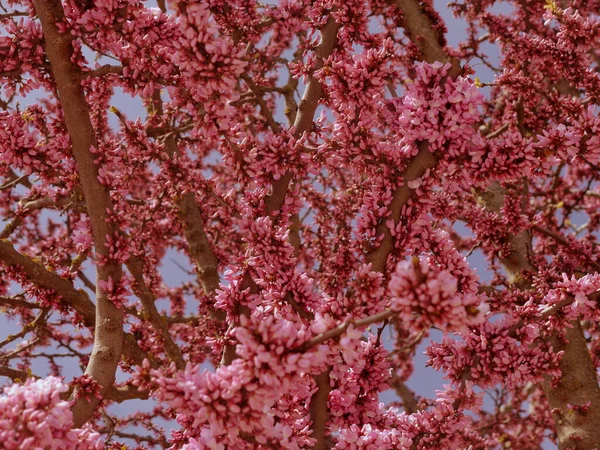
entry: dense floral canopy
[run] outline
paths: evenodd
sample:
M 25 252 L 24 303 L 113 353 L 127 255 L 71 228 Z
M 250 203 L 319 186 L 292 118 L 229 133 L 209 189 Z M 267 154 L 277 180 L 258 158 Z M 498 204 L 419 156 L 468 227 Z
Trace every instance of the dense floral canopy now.
M 446 26 L 430 0 L 231 0 L 148 2 L 138 0 L 2 0 L 0 18 L 0 309 L 15 333 L 0 332 L 0 375 L 5 388 L 0 397 L 0 441 L 6 450 L 131 448 L 216 449 L 506 449 L 533 450 L 552 440 L 562 450 L 600 450 L 600 304 L 600 184 L 600 3 L 592 0 L 530 1 L 457 0 L 448 7 L 468 25 L 465 41 L 453 48 L 446 43 Z M 445 375 L 448 384 L 428 397 L 417 396 L 405 383 L 420 374 L 414 363 L 417 347 L 425 345 L 428 365 Z M 382 404 L 379 394 L 392 389 L 397 401 Z M 483 82 L 474 75 L 483 67 L 494 75 Z M 442 339 L 429 339 L 433 330 L 441 331 Z M 471 254 L 482 255 L 473 268 Z

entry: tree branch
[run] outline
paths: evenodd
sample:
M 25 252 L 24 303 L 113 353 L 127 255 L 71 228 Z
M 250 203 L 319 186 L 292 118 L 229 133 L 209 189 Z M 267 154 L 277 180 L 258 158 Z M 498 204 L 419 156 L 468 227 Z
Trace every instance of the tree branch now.
M 312 76 L 310 76 L 298 108 L 294 123 L 294 137 L 298 138 L 306 132 L 309 132 L 312 126 L 315 112 L 323 92 L 320 82 Z M 323 67 L 323 61 L 330 56 L 337 42 L 337 33 L 340 25 L 336 23 L 334 19 L 330 18 L 322 31 L 321 42 L 316 51 L 317 59 L 315 65 L 315 71 Z M 288 172 L 279 179 L 273 182 L 272 187 L 272 193 L 265 198 L 265 204 L 269 214 L 278 210 L 283 206 L 289 185 L 294 175 Z
M 167 324 L 156 308 L 154 295 L 145 282 L 143 278 L 141 261 L 137 258 L 131 257 L 126 264 L 128 268 L 135 280 L 136 286 L 135 285 L 136 294 L 141 300 L 143 307 L 147 314 L 149 321 L 156 332 L 163 338 L 164 342 L 165 352 L 170 359 L 175 362 L 177 368 L 182 371 L 185 367 L 185 363 L 180 349 L 174 341 L 171 335 Z
M 83 319 L 86 326 L 94 326 L 95 322 L 95 307 L 93 303 L 83 291 L 76 290 L 70 281 L 54 273 L 49 271 L 41 265 L 33 261 L 28 257 L 16 251 L 12 245 L 6 240 L 0 240 L 0 260 L 8 266 L 17 266 L 21 268 L 29 280 L 37 286 L 41 288 L 56 292 L 66 304 L 75 310 Z
M 27 378 L 32 377 L 37 378 L 36 376 L 32 375 L 25 371 L 12 368 L 4 365 L 0 365 L 0 376 L 8 377 L 14 382 L 24 382 Z
M 549 338 L 555 352 L 564 351 L 559 366 L 562 374 L 558 380 L 546 376 L 542 385 L 551 408 L 560 449 L 589 450 L 595 448 L 600 440 L 600 429 L 597 425 L 600 421 L 600 391 L 595 368 L 588 350 L 585 337 L 579 321 L 571 321 L 571 327 L 566 329 L 563 336 L 556 331 Z M 533 288 L 528 278 L 523 275 L 528 272 L 532 273 L 537 270 L 531 263 L 531 235 L 527 230 L 508 237 L 508 242 L 511 251 L 509 255 L 501 260 L 510 277 L 512 283 L 521 289 L 528 290 Z M 498 183 L 493 183 L 481 197 L 486 209 L 499 214 L 503 205 L 506 192 Z M 568 298 L 542 311 L 541 317 L 545 318 L 557 312 L 562 307 L 575 300 Z M 574 411 L 569 405 L 580 405 L 588 403 L 591 405 L 585 414 Z
M 403 13 L 403 21 L 402 26 L 407 31 L 411 41 L 419 50 L 425 61 L 430 63 L 439 62 L 445 63 L 451 60 L 440 44 L 440 36 L 435 28 L 433 28 L 430 20 L 423 10 L 419 1 L 415 0 L 390 0 L 389 2 L 396 5 Z M 452 62 L 457 65 L 457 60 Z
M 145 391 L 140 391 L 137 387 L 133 386 L 127 386 L 123 387 L 112 387 L 109 398 L 114 401 L 121 403 L 128 400 L 135 399 L 147 399 L 150 397 L 149 392 Z
M 81 76 L 84 77 L 89 76 L 94 77 L 98 77 L 110 74 L 118 74 L 118 75 L 122 74 L 123 70 L 123 66 L 116 66 L 107 64 L 100 67 L 87 71 L 81 72 Z
M 84 291 L 75 289 L 71 282 L 48 270 L 28 257 L 16 251 L 8 241 L 0 240 L 0 261 L 9 266 L 16 266 L 22 270 L 29 281 L 40 288 L 55 292 L 66 306 L 73 309 L 81 316 L 86 327 L 94 328 L 96 323 L 95 305 Z M 123 349 L 124 355 L 140 366 L 144 359 L 148 356 L 137 344 L 133 336 L 127 333 L 127 343 Z M 40 309 L 40 306 L 5 297 L 0 297 L 0 304 L 5 303 L 12 305 Z
M 407 31 L 412 41 L 419 49 L 424 59 L 428 62 L 449 62 L 453 65 L 449 72 L 448 77 L 455 78 L 462 72 L 457 59 L 448 57 L 444 50 L 440 45 L 438 34 L 433 28 L 430 20 L 424 12 L 417 0 L 394 0 L 392 1 L 402 12 L 404 17 L 403 26 Z M 400 219 L 402 208 L 412 196 L 413 190 L 408 187 L 408 182 L 418 179 L 428 170 L 434 168 L 437 164 L 437 158 L 429 150 L 428 141 L 420 141 L 418 145 L 419 152 L 409 163 L 402 175 L 403 185 L 397 188 L 393 195 L 390 207 L 390 218 L 396 225 Z M 387 225 L 387 220 L 383 220 L 377 227 L 376 236 L 383 236 L 379 246 L 368 256 L 374 271 L 384 272 L 387 258 L 394 246 L 394 240 L 390 229 Z
M 317 442 L 313 448 L 316 450 L 329 450 L 326 445 L 326 437 L 327 435 L 325 426 L 328 418 L 328 412 L 327 407 L 328 397 L 331 389 L 329 379 L 330 369 L 322 373 L 314 376 L 317 387 L 317 391 L 312 395 L 309 409 L 312 422 L 311 428 L 312 430 L 312 437 L 316 439 Z
M 400 378 L 393 374 L 390 381 L 390 385 L 401 399 L 405 410 L 407 414 L 413 414 L 419 412 L 418 401 L 414 392 L 410 389 L 406 385 Z
M 80 81 L 81 73 L 70 59 L 74 52 L 71 34 L 60 34 L 57 23 L 67 23 L 60 0 L 34 0 L 33 3 L 42 27 L 45 49 L 57 87 L 58 95 L 64 114 L 65 124 L 71 140 L 73 154 L 75 158 L 85 197 L 87 210 L 90 217 L 96 253 L 106 258 L 106 262 L 97 266 L 97 280 L 107 282 L 111 280 L 113 285 L 118 285 L 122 275 L 122 269 L 120 264 L 110 259 L 106 241 L 107 236 L 115 236 L 117 231 L 108 218 L 107 211 L 112 211 L 113 207 L 108 188 L 99 183 L 98 176 L 98 167 L 95 163 L 92 148 L 97 147 L 94 130 L 91 122 L 89 108 Z M 103 283 L 96 283 L 96 321 L 94 345 L 86 373 L 92 376 L 102 387 L 101 395 L 105 396 L 109 394 L 115 379 L 115 372 L 122 353 L 124 335 L 123 330 L 123 311 L 116 307 L 109 298 L 109 293 L 102 288 Z M 100 400 L 94 398 L 89 401 L 81 395 L 75 402 L 72 408 L 75 427 L 80 427 L 91 417 Z
M 0 307 L 22 308 L 33 309 L 41 309 L 41 306 L 34 303 L 26 302 L 28 301 L 23 300 L 24 296 L 20 294 L 13 297 L 0 296 Z
M 330 339 L 337 338 L 341 336 L 347 330 L 350 325 L 353 325 L 358 328 L 363 327 L 386 320 L 393 316 L 395 312 L 389 308 L 376 314 L 359 319 L 348 319 L 333 329 L 326 331 L 314 337 L 298 348 L 298 351 L 305 351 Z
M 277 133 L 281 131 L 281 127 L 280 126 L 275 119 L 272 112 L 266 103 L 263 97 L 263 93 L 255 84 L 252 80 L 248 74 L 242 74 L 241 77 L 248 86 L 248 87 L 254 95 L 255 99 L 259 106 L 261 113 L 265 118 L 269 126 L 274 133 Z
M 531 225 L 531 229 L 540 233 L 555 240 L 560 244 L 570 249 L 570 243 L 561 235 L 550 230 L 544 228 L 538 225 Z M 591 260 L 590 258 L 586 257 L 586 262 L 597 271 L 600 272 L 600 264 L 595 261 Z
M 0 20 L 3 19 L 11 18 L 16 17 L 25 17 L 29 16 L 29 13 L 25 11 L 11 11 L 13 12 L 9 12 L 0 14 Z
M 211 244 L 206 233 L 200 208 L 193 192 L 191 192 L 187 192 L 175 199 L 179 218 L 183 224 L 184 232 L 190 255 L 196 265 L 199 280 L 206 296 L 212 298 L 220 283 L 218 268 L 219 261 L 212 249 Z M 186 130 L 172 128 L 160 131 L 165 133 L 164 138 L 164 145 L 166 153 L 170 158 L 181 153 L 177 140 L 177 134 Z M 160 92 L 157 88 L 153 93 L 152 106 L 158 115 L 163 113 L 163 106 Z M 220 321 L 225 321 L 225 315 L 223 311 L 215 310 L 213 306 L 209 305 L 213 317 Z

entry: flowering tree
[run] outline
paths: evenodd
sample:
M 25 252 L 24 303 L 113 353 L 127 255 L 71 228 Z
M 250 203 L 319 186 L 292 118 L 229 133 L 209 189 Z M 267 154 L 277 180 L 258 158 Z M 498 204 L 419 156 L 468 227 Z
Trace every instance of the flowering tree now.
M 6 383 L 0 402 L 0 439 L 5 449 L 181 448 L 186 449 L 538 449 L 546 437 L 563 449 L 600 449 L 600 333 L 598 232 L 600 228 L 599 4 L 588 0 L 557 3 L 512 1 L 512 11 L 493 13 L 493 0 L 458 1 L 450 7 L 468 23 L 467 38 L 457 49 L 447 46 L 445 25 L 429 0 L 302 0 L 263 4 L 254 0 L 158 1 L 157 8 L 137 0 L 7 0 L 0 15 L 0 207 L 4 221 L 0 234 L 0 303 L 4 316 L 21 327 L 16 334 L 0 336 L 0 372 Z M 445 375 L 449 384 L 429 398 L 418 397 L 404 384 L 414 372 L 413 360 L 418 344 L 427 343 L 428 364 Z M 137 98 L 147 111 L 140 117 L 111 99 L 117 89 Z M 490 280 L 483 284 L 465 255 L 482 251 Z M 473 76 L 476 65 L 487 65 L 496 75 L 486 87 Z M 484 52 L 494 42 L 500 45 L 500 68 Z M 395 389 L 397 403 L 380 404 L 378 394 Z M 178 284 L 169 279 L 177 269 L 194 275 Z M 433 329 L 443 332 L 441 343 L 427 338 Z M 164 431 L 160 425 L 175 418 L 175 432 Z M 133 399 L 145 400 L 151 405 L 142 412 Z M 48 362 L 48 371 L 36 373 L 39 360 Z

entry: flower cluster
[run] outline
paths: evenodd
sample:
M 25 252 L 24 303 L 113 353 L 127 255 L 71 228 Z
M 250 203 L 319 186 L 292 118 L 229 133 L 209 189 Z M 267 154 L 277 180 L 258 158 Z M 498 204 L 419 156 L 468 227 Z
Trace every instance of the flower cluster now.
M 561 281 L 554 284 L 554 289 L 552 289 L 545 295 L 542 307 L 545 309 L 564 305 L 562 311 L 565 315 L 565 317 L 574 319 L 578 317 L 586 317 L 595 321 L 598 314 L 598 303 L 600 287 L 600 274 L 595 273 L 579 277 L 573 276 L 569 277 L 564 273 Z
M 472 80 L 462 77 L 453 80 L 449 75 L 450 64 L 433 63 L 417 65 L 415 79 L 408 87 L 398 106 L 400 113 L 397 124 L 406 136 L 402 144 L 407 145 L 420 141 L 428 141 L 431 152 L 438 152 L 445 157 L 455 157 L 473 152 L 483 144 L 481 137 L 472 127 L 479 121 L 481 113 L 478 109 L 482 106 L 483 96 Z
M 4 389 L 3 394 L 0 398 L 0 439 L 4 448 L 8 450 L 25 450 L 46 449 L 57 450 L 68 448 L 79 450 L 99 450 L 104 447 L 104 442 L 98 433 L 86 428 L 82 429 L 74 428 L 72 414 L 70 410 L 71 402 L 61 399 L 61 395 L 68 391 L 68 387 L 57 377 L 49 377 L 45 379 L 35 380 L 29 379 L 23 384 L 14 384 Z
M 398 312 L 402 319 L 417 329 L 427 329 L 434 326 L 444 331 L 457 331 L 481 321 L 482 317 L 479 307 L 482 301 L 481 297 L 471 292 L 462 293 L 457 291 L 457 279 L 448 271 L 439 266 L 430 263 L 429 258 L 423 257 L 419 260 L 415 258 L 412 262 L 404 261 L 399 263 L 389 283 L 389 291 L 391 298 L 391 308 Z
M 404 430 L 393 429 L 379 429 L 375 428 L 370 424 L 366 424 L 361 427 L 353 423 L 349 428 L 343 429 L 340 433 L 340 437 L 335 447 L 336 450 L 345 450 L 374 449 L 389 450 L 394 449 L 407 450 L 412 448 L 412 440 L 406 436 Z
M 219 28 L 212 18 L 208 5 L 201 2 L 184 2 L 174 1 L 172 6 L 179 10 L 181 14 L 178 23 L 181 35 L 173 42 L 175 52 L 172 56 L 171 63 L 179 69 L 179 81 L 178 88 L 171 88 L 169 92 L 174 98 L 189 97 L 194 101 L 203 106 L 206 111 L 220 121 L 220 126 L 224 128 L 228 126 L 229 109 L 223 99 L 236 100 L 235 87 L 236 82 L 247 65 L 243 58 L 244 51 L 230 37 L 219 34 Z
M 488 387 L 498 383 L 505 384 L 510 387 L 521 386 L 529 382 L 538 382 L 546 375 L 557 375 L 561 353 L 554 352 L 549 342 L 536 342 L 536 345 L 531 345 L 540 332 L 540 328 L 534 325 L 523 323 L 513 317 L 503 317 L 493 323 L 485 322 L 468 334 L 464 334 L 461 342 L 446 336 L 441 343 L 432 343 L 425 352 L 431 357 L 429 364 L 438 369 L 443 369 L 449 377 L 459 383 L 463 380 L 470 380 L 482 387 Z
M 310 381 L 310 374 L 322 371 L 326 365 L 328 352 L 321 346 L 307 352 L 297 352 L 289 349 L 299 348 L 312 334 L 307 328 L 273 315 L 254 313 L 252 323 L 247 320 L 233 332 L 239 343 L 236 349 L 239 358 L 230 365 L 219 368 L 214 372 L 200 372 L 199 367 L 188 366 L 185 371 L 173 375 L 155 372 L 158 398 L 177 410 L 179 423 L 184 426 L 183 434 L 190 448 L 217 448 L 221 445 L 247 446 L 249 435 L 259 444 L 278 443 L 290 449 L 304 448 L 312 442 L 307 432 L 307 416 L 301 412 L 304 404 L 314 389 Z

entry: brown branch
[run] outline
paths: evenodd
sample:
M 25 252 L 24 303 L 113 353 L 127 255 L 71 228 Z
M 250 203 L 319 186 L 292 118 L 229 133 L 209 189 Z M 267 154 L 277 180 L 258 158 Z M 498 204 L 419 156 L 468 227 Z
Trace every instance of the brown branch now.
M 298 106 L 294 95 L 299 83 L 298 78 L 294 77 L 290 74 L 286 85 L 279 91 L 283 94 L 285 105 L 284 113 L 286 116 L 290 126 L 295 122 L 297 113 Z M 306 38 L 306 33 L 303 31 L 297 34 L 298 41 L 298 46 L 294 53 L 292 62 L 296 63 L 300 61 L 304 52 L 301 40 Z
M 566 329 L 564 338 L 559 337 L 556 333 L 551 336 L 550 341 L 555 352 L 564 351 L 560 364 L 561 375 L 558 382 L 550 377 L 545 377 L 543 388 L 552 410 L 560 450 L 572 449 L 581 450 L 588 450 L 596 448 L 600 440 L 600 388 L 598 384 L 596 371 L 589 352 L 580 322 L 576 320 L 571 322 L 572 328 Z M 570 405 L 582 405 L 589 402 L 590 406 L 585 414 L 573 411 Z
M 138 444 L 144 442 L 150 444 L 154 446 L 159 446 L 163 448 L 166 448 L 170 446 L 170 442 L 161 436 L 155 438 L 150 436 L 145 436 L 134 433 L 130 433 L 122 431 L 115 431 L 114 434 L 116 436 L 123 439 L 129 439 L 133 440 Z M 156 2 L 159 4 L 160 0 Z
M 158 311 L 155 304 L 155 297 L 144 281 L 142 271 L 142 263 L 139 259 L 132 257 L 127 261 L 127 266 L 135 280 L 134 290 L 141 301 L 150 323 L 158 335 L 160 335 L 164 341 L 165 352 L 171 360 L 175 362 L 177 368 L 182 371 L 185 367 L 185 363 L 180 349 L 175 342 L 170 334 L 168 326 Z
M 54 209 L 66 208 L 70 206 L 76 206 L 74 202 L 68 197 L 62 197 L 56 200 L 50 197 L 43 197 L 38 199 L 29 201 L 23 204 L 23 207 L 18 211 L 18 215 L 13 218 L 0 234 L 0 239 L 7 239 L 22 223 L 25 216 L 26 215 L 32 212 L 47 208 Z
M 502 264 L 509 275 L 509 282 L 512 284 L 521 288 L 529 288 L 528 282 L 523 280 L 523 276 L 524 272 L 532 272 L 536 269 L 531 263 L 532 250 L 531 235 L 528 231 L 526 231 L 509 236 L 506 243 L 510 249 L 509 255 L 505 258 L 501 259 Z M 501 214 L 501 210 L 504 205 L 506 191 L 498 182 L 493 182 L 484 191 L 476 191 L 477 197 L 477 201 L 485 207 L 488 211 Z M 522 193 L 526 193 L 525 185 Z
M 4 13 L 0 14 L 0 20 L 15 17 L 25 17 L 29 16 L 29 13 L 25 11 L 11 11 L 13 12 Z
M 544 309 L 540 314 L 540 319 L 546 319 L 558 313 L 560 309 L 571 304 L 575 301 L 575 298 L 571 296 L 567 296 L 567 297 L 552 305 Z
M 2 357 L 5 360 L 9 360 L 13 358 L 23 351 L 26 350 L 31 349 L 42 342 L 41 338 L 36 336 L 36 337 L 24 343 L 18 344 L 17 348 L 12 351 L 8 353 L 3 354 Z
M 12 297 L 0 296 L 0 307 L 4 307 L 4 306 L 16 308 L 41 309 L 41 306 L 37 305 L 38 304 L 28 302 L 22 299 L 24 298 L 22 294 Z
M 419 1 L 415 0 L 390 0 L 390 4 L 394 4 L 403 12 L 403 20 L 402 25 L 408 33 L 410 39 L 418 48 L 425 61 L 430 63 L 439 62 L 445 63 L 451 60 L 440 44 L 440 37 L 436 29 L 434 29 L 429 18 L 423 10 Z M 458 65 L 456 61 L 452 61 L 453 64 Z
M 390 218 L 396 225 L 400 219 L 402 209 L 412 196 L 413 190 L 408 187 L 408 182 L 418 179 L 428 170 L 434 168 L 437 164 L 437 158 L 429 150 L 427 141 L 418 142 L 419 152 L 408 164 L 402 175 L 403 184 L 394 192 L 389 209 L 391 214 L 387 220 L 382 220 L 376 230 L 376 236 L 383 236 L 379 246 L 369 255 L 369 259 L 375 271 L 384 272 L 387 258 L 394 246 L 394 240 L 390 229 L 386 224 Z M 438 62 L 445 63 L 449 62 L 453 65 L 448 74 L 449 78 L 455 78 L 460 75 L 461 69 L 457 59 L 449 57 L 439 43 L 439 36 L 432 26 L 429 18 L 423 11 L 418 0 L 393 0 L 392 2 L 403 12 L 403 25 L 412 41 L 419 49 L 424 59 L 429 63 Z
M 200 321 L 198 316 L 166 316 L 164 319 L 166 320 L 168 324 L 177 324 L 182 323 L 194 325 L 198 325 Z
M 312 76 L 310 76 L 298 108 L 294 123 L 294 135 L 297 139 L 306 132 L 309 132 L 313 124 L 314 115 L 323 91 L 320 82 Z M 323 61 L 330 56 L 337 42 L 337 33 L 340 25 L 336 23 L 334 19 L 330 18 L 322 31 L 321 41 L 316 50 L 317 63 L 316 61 L 314 70 L 316 71 L 323 67 Z M 268 213 L 270 214 L 278 210 L 283 206 L 289 185 L 294 175 L 288 172 L 278 180 L 274 181 L 272 185 L 272 193 L 265 198 L 265 203 Z
M 327 435 L 325 426 L 328 418 L 327 404 L 330 391 L 331 390 L 329 377 L 331 368 L 324 372 L 314 376 L 317 387 L 317 389 L 311 398 L 309 410 L 312 423 L 311 428 L 312 432 L 312 436 L 317 441 L 313 449 L 318 450 L 329 450 L 326 444 L 326 439 Z
M 97 68 L 86 71 L 81 72 L 81 76 L 84 77 L 88 76 L 95 77 L 99 77 L 104 76 L 110 74 L 116 74 L 120 75 L 123 71 L 123 67 L 119 66 L 111 65 L 107 64 Z
M 21 268 L 28 279 L 37 286 L 41 288 L 56 292 L 64 303 L 75 310 L 83 319 L 86 326 L 94 326 L 95 320 L 95 308 L 93 303 L 83 291 L 76 290 L 70 281 L 54 273 L 49 271 L 40 264 L 33 261 L 28 257 L 16 251 L 8 241 L 0 240 L 0 261 L 9 266 L 17 266 Z
M 419 149 L 418 153 L 409 163 L 402 175 L 403 185 L 397 188 L 393 195 L 391 203 L 389 207 L 390 213 L 389 218 L 381 221 L 377 227 L 376 232 L 377 236 L 383 236 L 378 247 L 371 252 L 368 259 L 372 263 L 373 271 L 384 272 L 387 258 L 393 249 L 394 245 L 394 239 L 390 229 L 387 224 L 388 219 L 393 220 L 393 224 L 397 224 L 401 217 L 402 209 L 412 196 L 413 190 L 407 186 L 408 182 L 415 180 L 423 176 L 426 171 L 433 168 L 437 165 L 437 158 L 429 151 L 427 142 L 420 142 L 418 145 Z
M 566 247 L 570 247 L 570 244 L 564 237 L 557 233 L 534 224 L 531 227 L 531 229 L 540 233 L 555 240 L 560 244 Z M 584 255 L 586 260 L 588 264 L 596 270 L 600 272 L 600 264 Z
M 303 352 L 324 342 L 331 339 L 337 338 L 344 334 L 351 324 L 357 328 L 365 327 L 375 323 L 381 322 L 391 317 L 396 313 L 389 308 L 376 314 L 359 319 L 354 319 L 350 318 L 334 328 L 315 336 L 297 349 L 298 352 Z
M 109 398 L 114 401 L 121 403 L 128 400 L 135 399 L 148 399 L 150 396 L 148 391 L 140 391 L 136 386 L 116 387 L 112 387 Z
M 189 252 L 196 264 L 199 279 L 205 294 L 211 298 L 219 286 L 218 259 L 212 250 L 210 242 L 204 228 L 204 222 L 197 202 L 193 193 L 189 192 L 184 194 L 176 200 L 179 217 L 184 226 L 184 232 L 189 248 Z M 171 138 L 167 138 L 166 145 L 170 145 Z
M 9 70 L 9 71 L 0 72 L 0 78 L 5 78 L 16 77 L 24 75 L 24 74 L 28 72 L 22 72 L 24 71 L 20 68 L 16 68 L 18 69 Z M 45 63 L 44 63 L 30 67 L 33 69 L 44 69 L 49 70 L 51 66 Z
M 255 99 L 259 106 L 261 113 L 265 118 L 269 126 L 274 133 L 277 133 L 281 131 L 281 127 L 280 126 L 275 119 L 272 112 L 266 103 L 263 97 L 263 93 L 255 84 L 250 77 L 246 74 L 242 74 L 241 77 L 245 82 L 254 95 Z
M 200 208 L 193 192 L 186 192 L 175 200 L 179 217 L 182 223 L 190 255 L 196 265 L 199 280 L 206 296 L 212 298 L 220 283 L 218 268 L 219 261 L 212 249 L 211 244 L 206 233 Z M 177 140 L 178 133 L 186 130 L 164 129 L 162 131 L 166 153 L 170 158 L 181 154 Z M 162 114 L 163 108 L 160 92 L 157 88 L 153 94 L 153 100 L 151 104 L 157 114 Z M 224 311 L 216 310 L 209 304 L 210 311 L 214 318 L 221 321 L 225 320 Z M 119 112 L 119 118 L 124 122 Z
M 83 283 L 90 291 L 94 292 L 96 291 L 96 287 L 92 281 L 87 277 L 84 272 L 80 270 L 80 271 L 77 272 L 78 277 Z
M 497 137 L 501 135 L 510 128 L 510 123 L 506 123 L 500 127 L 496 130 L 486 135 L 486 139 L 492 139 Z
M 21 269 L 29 281 L 39 287 L 56 293 L 64 305 L 72 309 L 80 315 L 85 326 L 94 328 L 96 323 L 96 314 L 94 304 L 83 290 L 77 290 L 70 281 L 48 270 L 40 264 L 35 262 L 27 256 L 20 253 L 6 240 L 0 240 L 0 261 L 8 266 L 15 266 Z M 144 358 L 149 356 L 139 348 L 132 335 L 128 334 L 129 344 L 123 349 L 124 355 L 132 360 L 137 364 L 141 365 Z M 17 299 L 2 297 L 0 303 L 5 302 L 19 306 Z
M 393 375 L 389 382 L 390 385 L 401 399 L 405 410 L 407 414 L 413 414 L 419 412 L 418 402 L 417 398 L 414 392 L 410 389 L 406 385 L 397 375 Z
M 25 381 L 28 377 L 38 378 L 34 375 L 32 375 L 25 371 L 12 368 L 4 365 L 0 365 L 0 376 L 8 377 L 14 382 L 21 382 Z
M 82 184 L 88 212 L 91 222 L 95 249 L 98 255 L 106 258 L 106 262 L 97 266 L 97 280 L 106 282 L 110 279 L 115 286 L 120 283 L 122 272 L 121 264 L 109 258 L 109 250 L 106 245 L 106 236 L 115 236 L 117 231 L 108 218 L 107 212 L 113 209 L 108 188 L 98 182 L 98 167 L 94 161 L 95 157 L 91 152 L 92 147 L 97 147 L 94 130 L 91 122 L 89 108 L 80 81 L 82 75 L 70 59 L 74 53 L 71 34 L 60 34 L 57 24 L 66 20 L 60 0 L 34 0 L 33 3 L 42 27 L 46 55 L 50 63 L 64 115 L 65 124 L 69 134 L 80 180 Z M 100 283 L 96 283 L 96 321 L 94 345 L 86 373 L 92 376 L 102 387 L 101 394 L 106 397 L 115 381 L 115 372 L 122 353 L 124 335 L 123 330 L 123 311 L 115 306 Z M 72 408 L 75 427 L 80 427 L 90 418 L 100 401 L 94 398 L 89 401 L 82 396 L 76 399 Z
M 296 213 L 291 215 L 290 222 L 289 230 L 288 241 L 294 249 L 294 256 L 298 256 L 299 251 L 301 246 L 300 232 L 301 226 L 301 221 L 298 213 Z
M 600 421 L 600 390 L 596 373 L 579 320 L 573 320 L 562 336 L 560 332 L 553 333 L 548 337 L 554 352 L 564 352 L 559 364 L 561 374 L 558 380 L 548 376 L 544 377 L 543 388 L 547 399 L 551 407 L 560 450 L 572 449 L 579 450 L 592 450 L 600 441 L 600 429 L 597 425 Z M 509 275 L 510 282 L 523 290 L 531 290 L 533 286 L 525 274 L 536 272 L 535 268 L 530 261 L 532 252 L 531 235 L 527 230 L 508 237 L 510 254 L 501 261 Z M 504 203 L 506 192 L 499 184 L 494 183 L 480 196 L 486 209 L 499 214 Z M 568 298 L 542 311 L 541 317 L 544 318 L 556 313 L 562 307 L 575 300 Z M 590 406 L 585 414 L 574 411 L 568 405 L 580 405 L 588 402 Z
M 28 175 L 16 176 L 13 171 L 13 173 L 14 177 L 10 177 L 12 178 L 4 184 L 0 186 L 0 191 L 11 188 L 17 185 L 18 184 L 26 181 L 28 177 Z
M 44 307 L 39 313 L 33 321 L 27 324 L 22 328 L 20 332 L 13 334 L 8 335 L 0 344 L 0 348 L 14 341 L 23 337 L 37 328 L 45 324 L 48 317 L 48 309 Z

